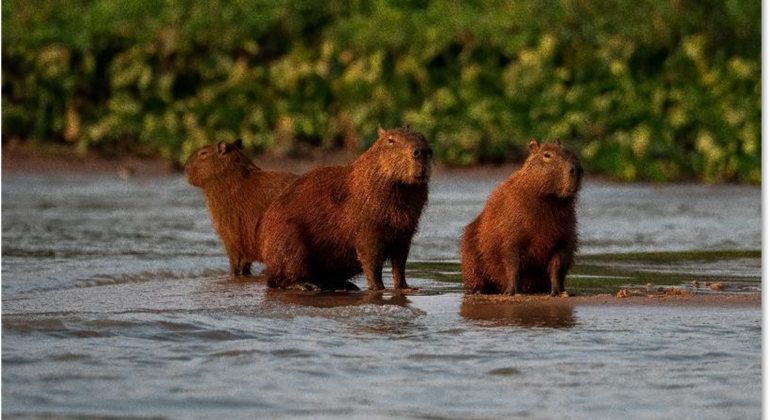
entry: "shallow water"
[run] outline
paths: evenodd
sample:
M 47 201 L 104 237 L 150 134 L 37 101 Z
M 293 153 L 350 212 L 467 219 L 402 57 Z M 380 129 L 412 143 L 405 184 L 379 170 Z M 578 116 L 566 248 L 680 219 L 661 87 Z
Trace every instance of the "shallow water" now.
M 4 173 L 2 188 L 2 407 L 4 416 L 98 416 L 178 418 L 364 418 L 499 418 L 503 417 L 613 419 L 617 417 L 719 419 L 759 417 L 761 409 L 761 312 L 759 307 L 579 306 L 566 299 L 552 302 L 479 302 L 463 296 L 458 280 L 457 238 L 462 227 L 477 214 L 497 180 L 446 178 L 433 182 L 430 203 L 413 246 L 408 274 L 422 295 L 310 294 L 268 291 L 259 276 L 238 282 L 227 280 L 227 261 L 213 232 L 200 193 L 178 177 L 123 181 L 110 175 Z M 761 246 L 760 189 L 748 187 L 614 185 L 588 182 L 579 209 L 583 242 L 581 262 L 566 283 L 579 293 L 590 293 L 598 283 L 612 290 L 649 281 L 686 286 L 692 278 L 724 281 L 726 293 L 755 293 L 760 288 L 760 259 L 751 253 L 722 258 L 673 254 L 666 258 L 639 258 L 639 252 L 706 250 L 758 250 Z M 629 258 L 603 256 L 609 253 L 632 253 Z

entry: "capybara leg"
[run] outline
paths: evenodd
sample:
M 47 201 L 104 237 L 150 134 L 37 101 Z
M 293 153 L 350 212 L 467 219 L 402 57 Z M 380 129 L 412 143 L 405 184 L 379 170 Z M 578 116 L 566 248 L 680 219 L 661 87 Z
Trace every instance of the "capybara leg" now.
M 251 275 L 251 269 L 252 263 L 250 262 L 242 262 L 240 271 L 240 275 L 246 276 Z
M 247 260 L 244 256 L 240 254 L 236 251 L 228 249 L 228 255 L 230 266 L 230 273 L 232 277 L 246 275 L 251 275 L 251 261 Z
M 522 285 L 521 273 L 520 264 L 520 259 L 518 255 L 514 255 L 512 259 L 508 263 L 506 267 L 507 284 L 503 294 L 508 295 L 513 295 L 521 293 Z
M 357 256 L 367 280 L 369 289 L 373 291 L 385 289 L 382 279 L 383 258 L 383 249 L 377 244 L 366 240 L 367 235 L 364 234 L 360 236 L 364 239 L 358 243 L 356 247 Z
M 287 224 L 280 233 L 264 243 L 263 251 L 268 279 L 268 285 L 272 287 L 285 288 L 295 283 L 305 283 L 311 278 L 308 269 L 309 260 L 307 249 L 297 228 L 292 224 Z
M 391 256 L 392 273 L 394 284 L 394 289 L 399 289 L 418 290 L 409 286 L 406 281 L 405 272 L 405 268 L 410 246 L 410 243 L 399 245 L 397 245 Z
M 462 262 L 462 276 L 465 287 L 466 293 L 473 294 L 482 293 L 485 283 L 477 271 L 477 261 L 472 257 L 466 257 L 464 251 Z
M 364 268 L 363 270 L 366 276 L 369 290 L 373 291 L 384 290 L 385 288 L 382 279 L 382 264 L 370 264 L 369 266 Z
M 230 247 L 226 247 L 229 263 L 230 269 L 230 273 L 231 277 L 235 277 L 241 275 L 240 255 L 238 254 L 236 250 L 231 249 Z
M 548 273 L 551 285 L 551 296 L 559 296 L 565 293 L 565 289 L 564 285 L 567 272 L 569 266 L 568 257 L 560 254 L 555 254 L 550 261 L 548 268 Z

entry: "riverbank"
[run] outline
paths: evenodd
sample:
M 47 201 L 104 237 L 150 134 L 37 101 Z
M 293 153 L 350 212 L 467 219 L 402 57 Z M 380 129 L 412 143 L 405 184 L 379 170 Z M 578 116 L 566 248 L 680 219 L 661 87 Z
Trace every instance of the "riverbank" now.
M 158 176 L 168 176 L 182 173 L 182 168 L 171 165 L 167 159 L 127 155 L 123 156 L 108 157 L 92 151 L 81 153 L 66 145 L 48 144 L 43 145 L 17 141 L 2 145 L 2 172 L 57 173 L 92 173 L 113 174 L 121 178 L 148 178 Z M 280 156 L 267 153 L 251 156 L 253 162 L 262 169 L 271 170 L 279 169 L 301 174 L 317 166 L 346 164 L 355 160 L 358 154 L 345 151 L 325 151 L 315 150 L 302 157 Z M 460 177 L 470 180 L 503 179 L 520 168 L 520 164 L 509 162 L 497 164 L 481 164 L 467 167 L 451 166 L 435 164 L 433 179 Z M 596 174 L 588 174 L 585 179 L 603 182 L 617 182 L 604 175 Z

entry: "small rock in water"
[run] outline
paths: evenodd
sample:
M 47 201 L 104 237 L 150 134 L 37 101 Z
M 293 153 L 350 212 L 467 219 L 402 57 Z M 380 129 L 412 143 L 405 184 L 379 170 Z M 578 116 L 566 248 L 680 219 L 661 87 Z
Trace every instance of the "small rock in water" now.
M 135 173 L 135 169 L 129 166 L 121 164 L 117 170 L 117 174 L 120 178 L 124 180 L 128 180 L 132 178 L 133 177 Z
M 619 291 L 618 291 L 616 296 L 619 298 L 627 298 L 629 295 L 629 293 L 627 289 L 623 289 Z
M 699 282 L 697 280 L 693 280 L 692 282 L 692 286 L 695 288 L 699 288 L 700 286 Z
M 647 283 L 646 286 L 646 290 L 648 291 L 652 290 L 653 286 L 653 284 L 651 283 Z
M 723 290 L 723 286 L 721 282 L 719 283 L 713 283 L 708 287 L 712 290 L 717 291 L 721 291 Z
M 509 376 L 514 375 L 521 374 L 520 370 L 514 367 L 508 367 L 506 368 L 500 368 L 492 370 L 488 372 L 490 375 L 494 375 Z
M 674 287 L 674 288 L 667 289 L 665 293 L 667 295 L 678 296 L 682 296 L 689 295 L 689 292 L 683 290 L 679 288 Z

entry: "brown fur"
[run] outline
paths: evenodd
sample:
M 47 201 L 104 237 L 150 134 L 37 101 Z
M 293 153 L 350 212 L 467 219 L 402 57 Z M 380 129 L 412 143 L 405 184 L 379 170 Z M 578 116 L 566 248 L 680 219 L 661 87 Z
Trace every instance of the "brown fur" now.
M 199 148 L 188 159 L 185 165 L 185 172 L 189 183 L 203 190 L 214 227 L 221 239 L 230 262 L 230 272 L 233 276 L 250 274 L 252 261 L 262 261 L 257 238 L 257 230 L 261 219 L 268 207 L 286 186 L 296 179 L 298 175 L 281 171 L 264 171 L 255 165 L 251 161 L 243 152 L 240 139 L 233 144 L 221 142 Z
M 466 227 L 462 242 L 462 264 L 463 278 L 468 292 L 495 293 L 546 292 L 550 289 L 552 296 L 564 292 L 564 281 L 578 246 L 575 205 L 581 184 L 583 171 L 576 156 L 563 148 L 558 141 L 540 146 L 534 139 L 530 144 L 531 153 L 522 168 L 502 183 L 493 191 L 480 215 Z
M 432 166 L 432 151 L 422 135 L 407 128 L 399 128 L 391 130 L 378 129 L 379 138 L 371 147 L 350 165 L 342 166 L 319 167 L 305 174 L 280 195 L 265 214 L 259 233 L 270 287 L 292 287 L 298 284 L 310 283 L 324 289 L 338 288 L 350 278 L 363 272 L 366 276 L 370 290 L 383 290 L 382 271 L 384 261 L 390 258 L 393 269 L 394 289 L 408 288 L 405 277 L 405 266 L 411 242 L 428 196 L 428 183 Z

